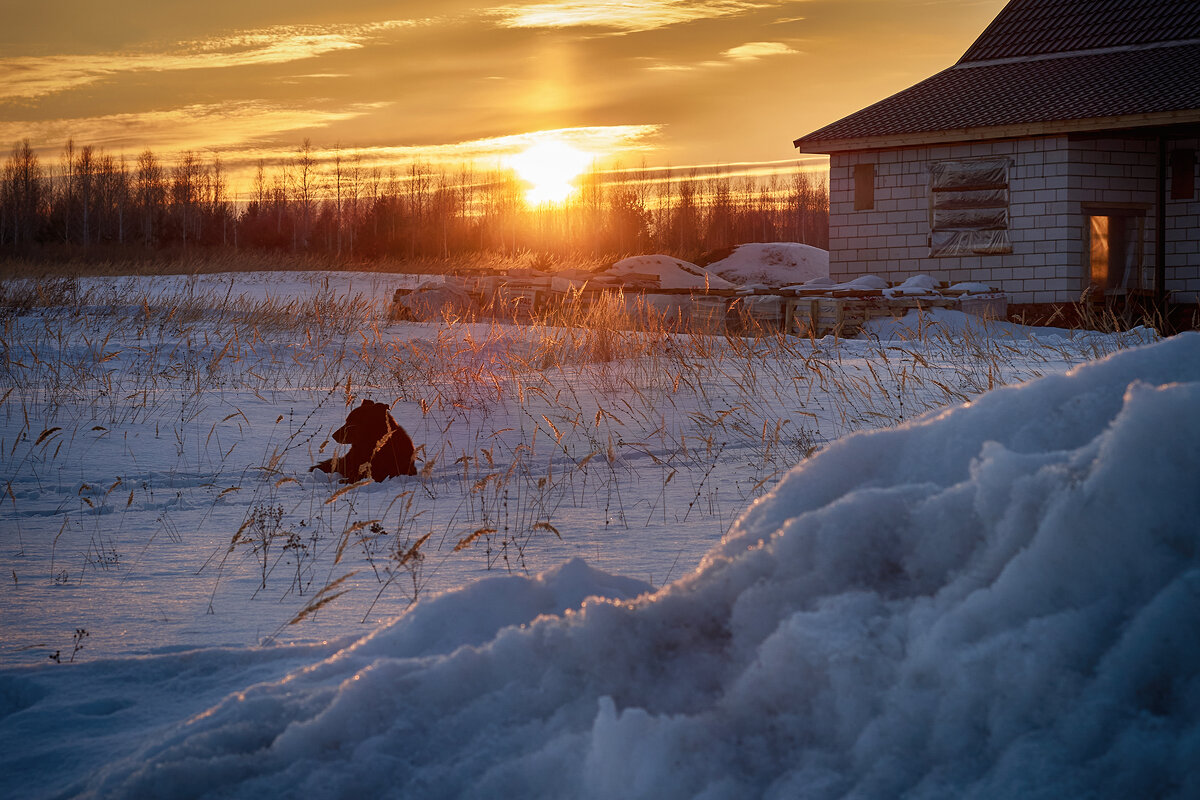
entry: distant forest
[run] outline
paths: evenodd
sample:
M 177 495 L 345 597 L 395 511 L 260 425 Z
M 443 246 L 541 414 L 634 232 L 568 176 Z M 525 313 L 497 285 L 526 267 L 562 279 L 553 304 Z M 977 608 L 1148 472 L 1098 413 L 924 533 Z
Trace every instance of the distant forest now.
M 55 163 L 43 163 L 27 140 L 15 144 L 4 162 L 0 190 L 0 253 L 37 258 L 41 252 L 95 248 L 132 255 L 157 249 L 226 248 L 284 252 L 348 263 L 385 259 L 449 259 L 485 252 L 607 255 L 658 252 L 695 259 L 705 253 L 752 241 L 794 241 L 827 248 L 828 193 L 824 179 L 797 168 L 792 174 L 766 177 L 717 175 L 647 169 L 596 171 L 583 175 L 580 191 L 565 204 L 531 208 L 524 200 L 525 185 L 509 170 L 476 171 L 466 166 L 452 170 L 415 162 L 396 168 L 365 167 L 358 156 L 347 156 L 339 149 L 316 151 L 307 139 L 285 163 L 258 163 L 249 189 L 232 198 L 221 156 L 187 151 L 167 160 L 147 149 L 132 159 L 68 140 Z

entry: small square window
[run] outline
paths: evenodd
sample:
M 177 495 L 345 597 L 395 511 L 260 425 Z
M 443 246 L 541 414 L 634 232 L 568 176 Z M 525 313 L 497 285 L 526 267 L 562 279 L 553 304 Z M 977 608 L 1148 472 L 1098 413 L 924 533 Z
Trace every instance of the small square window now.
M 875 188 L 875 168 L 873 163 L 855 164 L 854 171 L 854 204 L 855 210 L 870 210 L 875 208 L 874 192 Z

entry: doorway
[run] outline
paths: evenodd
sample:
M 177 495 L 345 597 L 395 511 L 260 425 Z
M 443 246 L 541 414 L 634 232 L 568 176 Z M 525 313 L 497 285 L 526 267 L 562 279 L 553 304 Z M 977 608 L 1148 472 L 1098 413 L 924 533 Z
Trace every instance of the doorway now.
M 1087 213 L 1087 248 L 1090 285 L 1106 293 L 1117 293 L 1116 290 L 1142 290 L 1143 245 L 1145 212 L 1124 211 L 1120 213 L 1092 212 Z

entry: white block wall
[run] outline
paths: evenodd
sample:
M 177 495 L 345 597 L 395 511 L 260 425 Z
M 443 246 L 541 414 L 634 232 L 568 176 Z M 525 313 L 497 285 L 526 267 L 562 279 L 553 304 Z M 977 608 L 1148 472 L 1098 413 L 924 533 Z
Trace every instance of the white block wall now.
M 947 282 L 979 281 L 1006 291 L 1012 303 L 1072 302 L 1078 300 L 1087 283 L 1083 209 L 1086 203 L 1147 206 L 1143 263 L 1147 264 L 1146 285 L 1153 281 L 1157 146 L 1153 140 L 1090 139 L 1074 140 L 1058 136 L 1027 139 L 836 154 L 830 158 L 830 270 L 835 281 L 873 273 L 895 283 L 922 272 Z M 929 258 L 929 165 L 933 161 L 1007 156 L 1014 162 L 1009 174 L 1011 255 L 939 258 Z M 1200 211 L 1196 203 L 1176 202 L 1168 207 L 1168 287 L 1176 300 L 1195 301 L 1186 293 L 1200 291 Z M 875 164 L 875 209 L 854 211 L 854 164 Z
M 1178 143 L 1180 147 L 1193 150 L 1198 156 L 1192 179 L 1196 190 L 1196 197 L 1189 201 L 1183 200 L 1173 201 L 1169 200 L 1169 186 L 1174 177 L 1168 172 L 1168 202 L 1166 208 L 1166 287 L 1171 294 L 1172 300 L 1179 302 L 1200 303 L 1200 138 Z

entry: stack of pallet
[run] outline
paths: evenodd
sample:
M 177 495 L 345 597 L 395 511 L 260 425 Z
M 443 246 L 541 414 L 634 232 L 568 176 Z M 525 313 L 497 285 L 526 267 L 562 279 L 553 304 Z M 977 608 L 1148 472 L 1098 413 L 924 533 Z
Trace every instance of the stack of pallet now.
M 1007 304 L 1004 294 L 996 293 L 982 296 L 977 300 L 945 294 L 886 296 L 883 291 L 847 293 L 844 297 L 833 291 L 827 296 L 806 296 L 802 294 L 786 300 L 783 323 L 785 331 L 795 335 L 810 335 L 820 337 L 827 335 L 854 336 L 868 320 L 883 317 L 901 317 L 913 310 L 927 310 L 936 308 L 955 309 L 1003 319 Z M 973 302 L 974 306 L 968 310 L 965 300 Z

